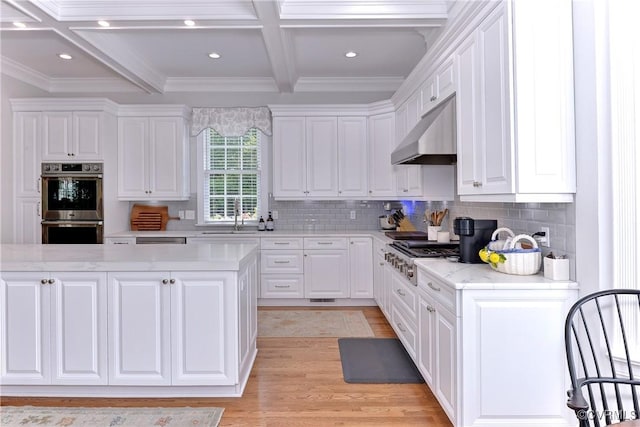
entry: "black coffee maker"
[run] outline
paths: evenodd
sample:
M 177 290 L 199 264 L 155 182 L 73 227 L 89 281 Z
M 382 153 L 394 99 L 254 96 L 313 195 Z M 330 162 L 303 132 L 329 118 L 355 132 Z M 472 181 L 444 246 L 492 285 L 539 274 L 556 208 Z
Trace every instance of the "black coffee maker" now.
M 459 261 L 465 263 L 481 263 L 478 253 L 491 239 L 492 234 L 497 228 L 497 220 L 487 220 L 485 219 L 477 220 L 467 217 L 458 217 L 454 219 L 453 227 L 454 233 L 460 237 L 459 249 L 460 257 Z

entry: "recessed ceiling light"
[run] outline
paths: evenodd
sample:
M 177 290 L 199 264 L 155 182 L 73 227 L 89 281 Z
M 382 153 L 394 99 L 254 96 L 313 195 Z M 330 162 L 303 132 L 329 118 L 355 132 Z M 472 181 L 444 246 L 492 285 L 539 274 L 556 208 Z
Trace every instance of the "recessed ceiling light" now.
M 26 24 L 25 23 L 16 21 L 17 22 L 13 22 L 13 24 L 15 27 L 22 28 L 26 28 Z
M 353 51 L 348 51 L 350 52 L 346 52 L 345 55 L 348 58 L 353 58 L 357 56 L 358 55 L 357 53 Z
M 221 56 L 220 54 L 215 52 L 212 52 L 208 54 L 209 57 L 213 59 L 217 59 L 221 58 Z
M 59 58 L 66 60 L 71 60 L 72 58 L 72 56 L 68 54 L 64 53 L 60 53 L 59 55 L 58 53 Z
M 191 20 L 184 20 L 184 24 L 187 26 L 193 26 L 195 25 L 195 21 Z
M 96 23 L 102 27 L 109 27 L 110 25 L 110 23 L 104 20 L 100 20 Z

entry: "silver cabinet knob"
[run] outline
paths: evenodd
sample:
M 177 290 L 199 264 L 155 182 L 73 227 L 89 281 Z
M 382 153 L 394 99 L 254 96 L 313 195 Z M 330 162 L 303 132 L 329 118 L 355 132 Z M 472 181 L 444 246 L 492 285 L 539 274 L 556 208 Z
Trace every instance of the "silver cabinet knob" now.
M 43 285 L 48 283 L 48 280 L 46 279 L 41 279 L 40 283 L 43 284 Z
M 169 280 L 167 279 L 163 279 L 162 282 L 164 284 L 168 284 L 169 282 Z
M 170 285 L 171 284 L 175 284 L 176 280 L 173 278 L 169 280 Z
M 55 283 L 55 279 L 51 278 L 49 280 L 48 278 L 48 282 L 49 284 L 53 284 Z

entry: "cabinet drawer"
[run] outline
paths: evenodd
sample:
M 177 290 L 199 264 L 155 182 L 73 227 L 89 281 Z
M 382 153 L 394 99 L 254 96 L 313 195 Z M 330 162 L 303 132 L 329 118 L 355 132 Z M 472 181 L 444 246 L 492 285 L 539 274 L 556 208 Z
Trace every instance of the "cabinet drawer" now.
M 304 298 L 304 284 L 303 275 L 299 274 L 280 274 L 263 274 L 261 277 L 261 298 Z
M 282 273 L 303 274 L 303 256 L 302 251 L 261 251 L 261 272 L 266 274 L 269 273 Z
M 394 304 L 391 309 L 391 318 L 392 326 L 408 353 L 415 362 L 416 358 L 417 336 L 416 330 L 417 330 L 415 323 L 408 319 L 406 315 Z
M 452 287 L 429 273 L 425 269 L 418 268 L 418 276 L 417 280 L 419 288 L 423 290 L 449 311 L 454 314 L 456 314 L 456 290 Z
M 261 238 L 260 246 L 262 250 L 267 249 L 286 250 L 299 249 L 303 248 L 303 238 Z
M 413 316 L 413 320 L 415 321 L 417 310 L 417 304 L 416 287 L 407 282 L 402 276 L 394 272 L 391 283 L 391 292 L 394 296 L 392 298 L 396 299 L 405 309 L 409 313 Z
M 347 238 L 317 237 L 311 238 L 304 238 L 304 249 L 347 249 Z

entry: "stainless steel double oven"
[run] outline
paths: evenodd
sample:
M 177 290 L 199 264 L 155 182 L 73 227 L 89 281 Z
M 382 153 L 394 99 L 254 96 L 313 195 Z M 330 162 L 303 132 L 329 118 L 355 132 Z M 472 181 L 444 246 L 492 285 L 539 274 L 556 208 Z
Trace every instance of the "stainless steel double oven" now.
M 43 163 L 41 171 L 42 183 L 42 243 L 47 244 L 62 244 L 103 243 L 103 163 Z

